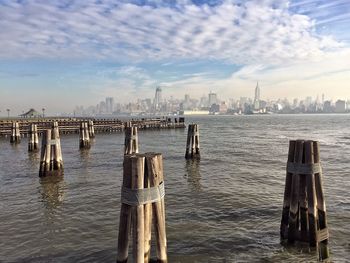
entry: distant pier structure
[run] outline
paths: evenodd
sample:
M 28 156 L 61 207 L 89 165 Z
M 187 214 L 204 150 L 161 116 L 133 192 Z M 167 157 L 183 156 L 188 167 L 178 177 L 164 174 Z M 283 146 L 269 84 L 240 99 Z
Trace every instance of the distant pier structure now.
M 22 135 L 27 136 L 30 132 L 29 126 L 33 124 L 37 125 L 37 132 L 40 136 L 51 126 L 53 122 L 57 122 L 60 128 L 60 134 L 80 133 L 80 123 L 87 121 L 89 137 L 93 138 L 96 133 L 104 133 L 121 132 L 125 130 L 127 122 L 130 122 L 133 127 L 137 127 L 138 130 L 161 129 L 170 129 L 185 128 L 185 119 L 182 117 L 168 117 L 150 118 L 132 119 L 127 121 L 118 119 L 108 119 L 86 118 L 50 118 L 35 117 L 31 118 L 12 118 L 0 119 L 0 137 L 5 136 L 11 136 L 11 141 L 18 142 L 16 138 L 20 138 L 19 127 L 24 127 L 21 131 Z

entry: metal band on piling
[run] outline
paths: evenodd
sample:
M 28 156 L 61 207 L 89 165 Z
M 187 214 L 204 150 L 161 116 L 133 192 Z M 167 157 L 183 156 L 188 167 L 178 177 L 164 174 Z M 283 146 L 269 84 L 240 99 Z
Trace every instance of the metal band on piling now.
M 288 173 L 297 174 L 303 174 L 308 175 L 317 174 L 322 172 L 322 169 L 320 163 L 308 164 L 298 163 L 288 162 L 287 165 L 287 171 Z
M 163 182 L 159 185 L 154 187 L 139 189 L 131 189 L 123 186 L 122 188 L 121 197 L 121 202 L 128 205 L 133 206 L 137 206 L 146 204 L 153 203 L 160 201 L 164 198 L 165 194 L 164 184 Z

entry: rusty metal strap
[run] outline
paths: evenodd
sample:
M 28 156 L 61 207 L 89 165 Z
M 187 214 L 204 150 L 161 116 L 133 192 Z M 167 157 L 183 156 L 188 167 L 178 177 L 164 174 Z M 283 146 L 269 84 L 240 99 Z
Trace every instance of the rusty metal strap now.
M 165 194 L 164 184 L 163 182 L 158 186 L 141 189 L 132 189 L 124 187 L 122 187 L 121 198 L 121 202 L 128 205 L 133 206 L 137 206 L 160 201 L 164 198 Z
M 289 162 L 287 164 L 287 171 L 288 173 L 297 174 L 303 174 L 307 175 L 312 174 L 317 174 L 322 172 L 322 169 L 320 163 L 310 164 L 305 164 Z
M 137 136 L 136 135 L 133 135 L 129 136 L 125 136 L 125 139 L 128 140 L 136 140 L 137 138 Z

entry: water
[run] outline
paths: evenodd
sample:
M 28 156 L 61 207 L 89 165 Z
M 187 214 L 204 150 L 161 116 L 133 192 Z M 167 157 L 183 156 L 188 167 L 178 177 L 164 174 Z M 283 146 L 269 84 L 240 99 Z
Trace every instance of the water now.
M 319 140 L 321 145 L 321 159 L 324 170 L 324 186 L 329 222 L 331 260 L 335 262 L 350 262 L 350 177 L 350 144 L 349 115 L 301 115 L 293 116 L 212 116 L 187 118 L 187 123 L 193 121 L 199 124 L 202 159 L 198 162 L 186 162 L 184 155 L 186 139 L 186 130 L 139 131 L 140 151 L 154 151 L 163 153 L 166 189 L 166 218 L 169 262 L 284 262 L 317 261 L 317 255 L 300 246 L 288 247 L 281 245 L 279 234 L 288 146 L 288 140 L 301 138 Z M 26 138 L 17 146 L 10 145 L 8 138 L 0 138 L 0 262 L 116 262 L 122 168 L 123 134 L 98 134 L 91 149 L 87 151 L 79 151 L 78 135 L 62 135 L 61 140 L 65 169 L 63 180 L 42 180 L 38 178 L 39 162 L 39 153 L 28 154 Z

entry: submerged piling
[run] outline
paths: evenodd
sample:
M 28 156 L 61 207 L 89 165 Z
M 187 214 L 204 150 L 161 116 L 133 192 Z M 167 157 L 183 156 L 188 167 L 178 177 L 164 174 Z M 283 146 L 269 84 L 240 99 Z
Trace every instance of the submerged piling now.
M 38 150 L 38 134 L 37 125 L 35 124 L 31 124 L 30 126 L 29 124 L 28 137 L 28 150 L 29 152 Z
M 164 184 L 162 155 L 158 153 L 148 153 L 144 154 L 124 155 L 123 174 L 123 184 L 121 198 L 122 205 L 121 206 L 118 242 L 117 262 L 128 262 L 129 237 L 131 232 L 133 233 L 132 239 L 133 245 L 133 256 L 134 262 L 140 263 L 149 262 L 151 247 L 151 239 L 152 221 L 155 234 L 156 242 L 156 246 L 157 262 L 167 263 L 167 250 L 165 226 L 164 189 Z
M 89 127 L 87 122 L 81 122 L 80 125 L 80 139 L 79 148 L 82 149 L 89 149 L 91 146 L 89 134 Z
M 21 139 L 20 129 L 19 127 L 19 123 L 17 122 L 13 122 L 12 125 L 10 141 L 10 143 L 20 143 Z
M 288 239 L 289 243 L 294 243 L 295 241 L 308 242 L 310 247 L 318 247 L 320 259 L 325 259 L 329 257 L 329 252 L 327 247 L 329 236 L 327 222 L 325 201 L 323 192 L 322 181 L 322 172 L 319 155 L 319 143 L 316 141 L 310 141 L 299 140 L 295 141 L 290 141 L 287 168 L 283 207 L 280 233 L 282 239 Z
M 57 122 L 54 122 L 51 129 L 46 130 L 43 135 L 42 141 L 40 166 L 39 175 L 41 177 L 53 175 L 63 175 L 63 163 L 61 149 L 59 131 Z
M 187 141 L 186 148 L 185 158 L 188 159 L 200 159 L 200 155 L 199 136 L 199 131 L 198 124 L 190 124 L 188 127 Z

